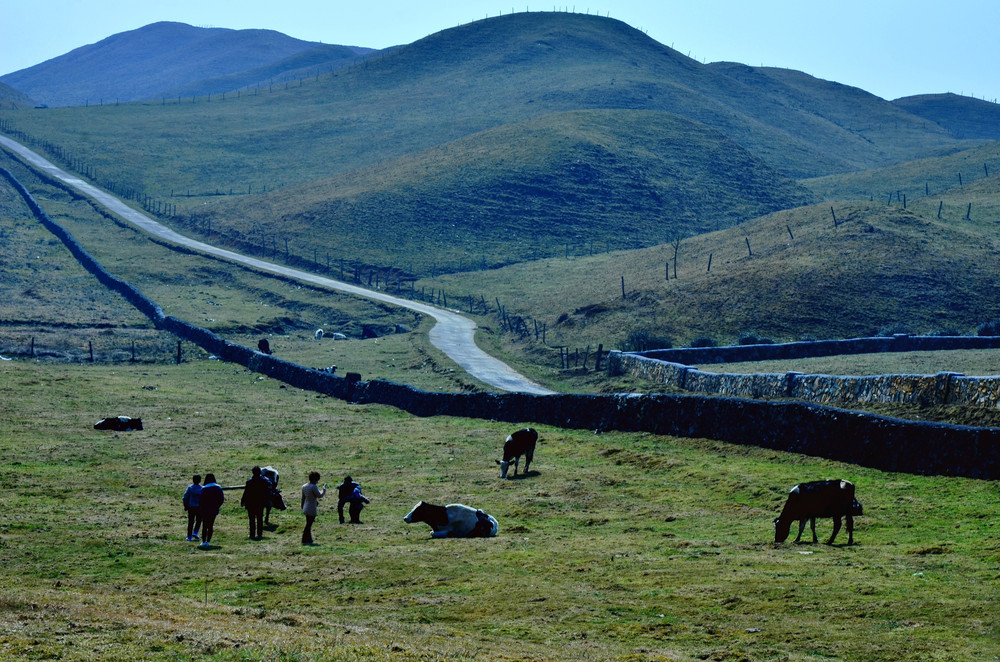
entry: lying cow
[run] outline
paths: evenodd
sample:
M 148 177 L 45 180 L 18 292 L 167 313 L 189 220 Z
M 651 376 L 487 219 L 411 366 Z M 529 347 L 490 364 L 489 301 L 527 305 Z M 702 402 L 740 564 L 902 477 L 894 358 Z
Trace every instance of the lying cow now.
M 500 468 L 500 478 L 506 478 L 510 462 L 514 460 L 514 476 L 517 475 L 520 456 L 525 456 L 525 474 L 527 474 L 533 455 L 538 438 L 538 434 L 534 429 L 526 428 L 517 431 L 508 436 L 503 447 L 503 459 L 496 461 Z
M 403 519 L 407 523 L 423 522 L 432 527 L 432 537 L 436 538 L 451 537 L 492 537 L 496 535 L 498 530 L 497 520 L 482 511 L 460 504 L 449 504 L 445 506 L 434 505 L 420 501 L 414 507 Z
M 100 420 L 94 425 L 94 429 L 101 430 L 128 431 L 139 430 L 143 430 L 143 426 L 141 418 L 133 418 L 126 416 L 118 416 L 116 417 L 107 417 Z
M 775 542 L 780 543 L 786 540 L 790 532 L 791 522 L 799 520 L 799 532 L 794 542 L 798 543 L 804 530 L 807 519 L 810 523 L 813 537 L 813 543 L 817 542 L 815 527 L 815 518 L 833 518 L 834 526 L 832 534 L 827 544 L 833 543 L 841 527 L 841 519 L 845 517 L 849 536 L 848 545 L 853 544 L 854 516 L 862 515 L 862 506 L 855 498 L 855 487 L 851 482 L 844 480 L 825 480 L 798 484 L 791 489 L 787 500 L 778 518 L 774 520 L 775 530 Z

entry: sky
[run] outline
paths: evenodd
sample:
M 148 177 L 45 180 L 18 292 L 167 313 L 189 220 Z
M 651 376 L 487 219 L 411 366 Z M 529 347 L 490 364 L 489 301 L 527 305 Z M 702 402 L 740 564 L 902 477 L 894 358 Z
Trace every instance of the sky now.
M 662 43 L 702 62 L 733 61 L 751 65 L 796 69 L 816 77 L 858 87 L 888 100 L 911 95 L 949 92 L 996 102 L 1000 97 L 1000 40 L 995 33 L 1000 21 L 1000 0 L 835 0 L 580 0 L 569 5 L 519 0 L 431 0 L 0 0 L 0 75 L 26 68 L 109 36 L 160 21 L 177 21 L 201 27 L 273 29 L 302 40 L 378 48 L 409 43 L 428 35 L 463 23 L 517 11 L 569 11 L 605 15 L 624 21 Z

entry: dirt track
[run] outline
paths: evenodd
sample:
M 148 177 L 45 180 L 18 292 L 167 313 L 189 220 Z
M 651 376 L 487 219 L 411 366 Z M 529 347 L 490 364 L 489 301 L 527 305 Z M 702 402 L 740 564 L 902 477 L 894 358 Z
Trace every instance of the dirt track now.
M 160 224 L 148 216 L 132 208 L 119 199 L 64 171 L 34 152 L 7 137 L 0 136 L 0 143 L 35 167 L 58 179 L 94 200 L 108 210 L 149 234 L 170 242 L 259 270 L 280 275 L 323 287 L 380 301 L 419 312 L 433 317 L 436 323 L 429 333 L 430 342 L 447 355 L 475 378 L 505 391 L 549 394 L 553 392 L 527 379 L 502 362 L 482 351 L 474 342 L 475 323 L 460 314 L 424 303 L 412 301 L 243 255 L 188 238 Z

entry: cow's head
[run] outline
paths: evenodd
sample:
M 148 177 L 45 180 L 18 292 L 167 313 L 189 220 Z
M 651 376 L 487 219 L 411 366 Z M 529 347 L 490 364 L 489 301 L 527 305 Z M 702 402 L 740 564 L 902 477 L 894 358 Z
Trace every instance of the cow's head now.
M 403 519 L 405 523 L 411 523 L 423 521 L 423 514 L 426 509 L 426 505 L 423 501 L 419 501 Z
M 783 520 L 779 517 L 774 520 L 775 532 L 775 543 L 783 543 L 787 538 L 789 534 L 792 521 L 791 519 Z
M 500 478 L 506 478 L 508 472 L 509 466 L 509 461 L 499 461 L 498 459 L 497 463 L 500 467 Z

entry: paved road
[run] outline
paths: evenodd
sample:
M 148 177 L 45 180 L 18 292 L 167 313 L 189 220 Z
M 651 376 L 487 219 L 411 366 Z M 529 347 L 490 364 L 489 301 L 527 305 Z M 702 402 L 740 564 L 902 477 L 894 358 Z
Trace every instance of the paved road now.
M 281 275 L 319 286 L 377 300 L 434 317 L 436 323 L 429 333 L 430 342 L 476 378 L 505 391 L 549 394 L 553 392 L 525 378 L 507 365 L 482 351 L 474 342 L 475 322 L 461 315 L 438 307 L 393 296 L 247 256 L 188 238 L 160 224 L 148 216 L 132 208 L 119 199 L 64 171 L 19 143 L 0 135 L 0 144 L 19 155 L 35 167 L 59 179 L 130 223 L 150 234 L 176 244 L 263 271 Z

